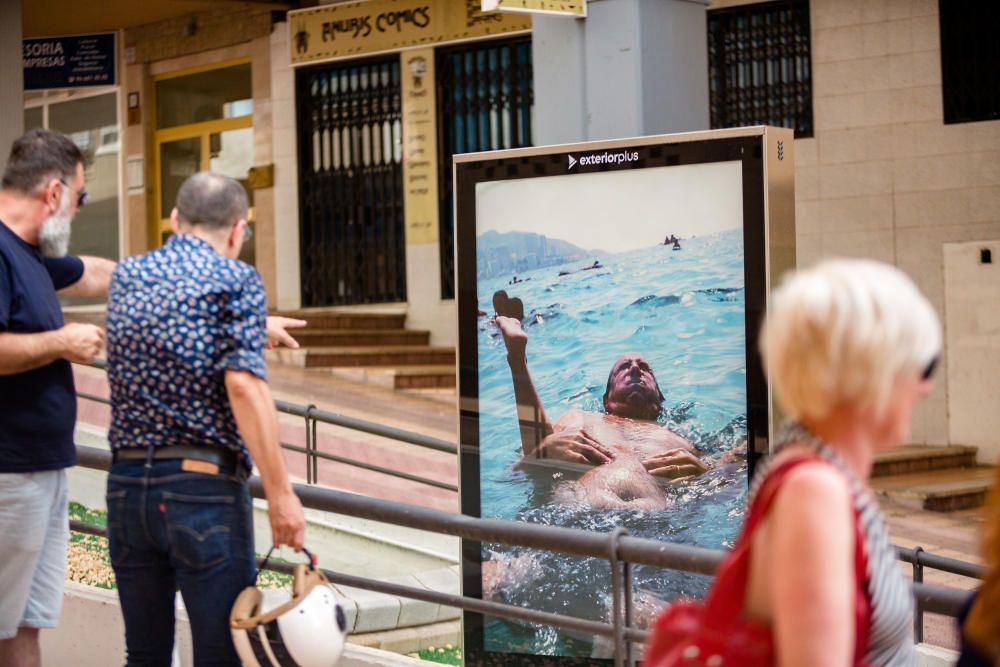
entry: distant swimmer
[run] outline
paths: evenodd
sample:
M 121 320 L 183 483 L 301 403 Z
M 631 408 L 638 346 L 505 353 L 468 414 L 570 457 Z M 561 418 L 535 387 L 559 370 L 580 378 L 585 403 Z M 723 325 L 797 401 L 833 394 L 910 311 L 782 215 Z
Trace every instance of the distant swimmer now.
M 526 350 L 528 337 L 521 324 L 523 305 L 517 302 L 509 308 L 498 308 L 495 321 L 503 336 L 512 377 L 515 400 L 520 414 L 535 417 L 519 419 L 523 465 L 543 459 L 581 464 L 593 467 L 570 487 L 569 499 L 598 508 L 660 509 L 666 506 L 666 497 L 656 478 L 683 480 L 697 476 L 708 469 L 691 442 L 657 422 L 664 399 L 650 365 L 640 353 L 623 354 L 612 366 L 603 398 L 604 413 L 570 410 L 553 423 L 549 420 L 528 369 Z
M 605 268 L 603 264 L 601 264 L 599 260 L 595 260 L 594 264 L 578 269 L 581 271 L 591 270 Z M 569 275 L 575 272 L 571 270 L 564 270 L 558 272 L 558 276 L 562 276 Z
M 673 247 L 672 250 L 676 251 L 682 249 L 679 243 L 679 239 L 674 239 L 673 243 Z

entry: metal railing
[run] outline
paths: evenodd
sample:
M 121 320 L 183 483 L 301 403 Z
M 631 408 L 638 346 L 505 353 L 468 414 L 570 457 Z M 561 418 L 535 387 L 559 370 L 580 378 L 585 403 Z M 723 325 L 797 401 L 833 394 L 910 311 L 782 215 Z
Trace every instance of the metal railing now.
M 313 405 L 305 406 L 276 399 L 275 404 L 279 413 L 300 417 L 304 420 L 305 434 L 305 447 L 282 442 L 281 447 L 287 450 L 304 454 L 306 458 L 306 484 L 318 484 L 318 464 L 320 460 L 335 462 L 457 493 L 458 485 L 333 454 L 319 450 L 317 427 L 320 423 L 349 429 L 410 444 L 442 453 L 457 455 L 457 447 L 454 443 L 424 435 L 320 409 Z M 109 399 L 93 394 L 77 391 L 77 397 L 107 405 L 111 405 Z M 97 360 L 86 365 L 106 371 L 106 362 Z
M 972 563 L 929 553 L 919 546 L 912 549 L 896 546 L 899 559 L 912 565 L 912 579 L 915 585 L 921 585 L 923 581 L 924 569 L 928 568 L 944 572 L 982 580 L 985 575 L 985 567 Z M 923 642 L 924 608 L 919 597 L 915 601 L 913 625 L 914 640 L 918 643 Z
M 335 583 L 458 608 L 482 614 L 583 632 L 613 639 L 615 665 L 635 664 L 634 644 L 646 641 L 648 633 L 632 626 L 631 573 L 632 565 L 647 565 L 699 574 L 713 574 L 726 552 L 629 536 L 622 527 L 608 534 L 577 529 L 473 517 L 309 485 L 295 484 L 295 490 L 305 507 L 318 510 L 449 535 L 471 540 L 524 547 L 608 560 L 612 574 L 612 619 L 606 623 L 566 615 L 528 609 L 512 605 L 415 588 L 398 584 L 325 570 L 326 575 Z M 915 580 L 912 589 L 920 613 L 928 612 L 955 616 L 967 598 L 968 592 L 946 587 L 928 585 Z M 921 550 L 901 550 L 901 557 L 921 567 L 931 567 L 968 576 L 981 576 L 983 570 L 971 564 L 927 554 Z M 112 456 L 107 450 L 78 446 L 80 466 L 107 470 Z M 72 521 L 73 530 L 98 535 L 105 535 L 103 527 Z M 250 490 L 253 497 L 262 498 L 263 492 L 259 477 L 250 479 Z M 268 562 L 269 569 L 289 573 L 290 566 Z

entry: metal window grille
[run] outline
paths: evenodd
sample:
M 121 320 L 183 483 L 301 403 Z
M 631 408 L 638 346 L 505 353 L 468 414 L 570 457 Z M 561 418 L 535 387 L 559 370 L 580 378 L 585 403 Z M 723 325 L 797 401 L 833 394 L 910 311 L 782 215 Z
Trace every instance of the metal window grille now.
M 764 124 L 794 128 L 796 137 L 809 137 L 813 135 L 811 76 L 809 0 L 782 0 L 712 11 L 708 12 L 708 32 L 710 111 L 712 129 Z
M 487 42 L 437 50 L 436 58 L 437 97 L 439 130 L 439 169 L 440 217 L 439 228 L 442 298 L 451 299 L 455 296 L 452 158 L 454 154 L 531 146 L 533 142 L 533 79 L 530 35 L 513 39 Z
M 297 98 L 299 157 L 301 278 L 303 307 L 406 301 L 400 85 L 399 59 L 395 56 L 374 61 L 352 62 L 298 71 L 297 76 Z
M 994 0 L 967 0 L 960 2 L 940 0 L 939 6 L 944 122 L 947 124 L 1000 119 L 1000 89 L 996 75 L 1000 70 L 1000 46 L 996 34 L 1000 21 L 1000 5 Z

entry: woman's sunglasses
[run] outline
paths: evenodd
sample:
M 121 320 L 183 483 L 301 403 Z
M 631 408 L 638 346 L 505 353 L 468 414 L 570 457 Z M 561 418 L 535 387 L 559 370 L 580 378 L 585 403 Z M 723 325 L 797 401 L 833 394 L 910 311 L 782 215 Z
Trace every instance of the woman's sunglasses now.
M 939 355 L 935 355 L 932 359 L 927 365 L 923 371 L 920 378 L 924 381 L 930 380 L 934 373 L 939 360 Z

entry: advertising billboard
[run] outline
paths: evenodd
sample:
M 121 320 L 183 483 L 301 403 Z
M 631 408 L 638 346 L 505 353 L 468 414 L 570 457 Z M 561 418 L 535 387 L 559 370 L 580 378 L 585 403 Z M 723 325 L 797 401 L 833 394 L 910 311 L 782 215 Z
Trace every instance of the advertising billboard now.
M 455 183 L 462 512 L 468 515 L 608 532 L 622 526 L 632 535 L 718 549 L 732 544 L 744 515 L 748 475 L 756 452 L 766 451 L 771 426 L 769 395 L 755 347 L 769 281 L 794 262 L 792 132 L 771 128 L 739 129 L 456 156 Z M 468 540 L 463 542 L 463 591 L 468 596 L 609 622 L 613 607 L 609 561 Z M 466 664 L 609 664 L 612 648 L 605 639 L 564 630 L 467 612 L 464 617 Z M 645 627 L 665 602 L 679 595 L 701 596 L 707 587 L 706 577 L 637 566 L 632 571 L 633 624 Z

